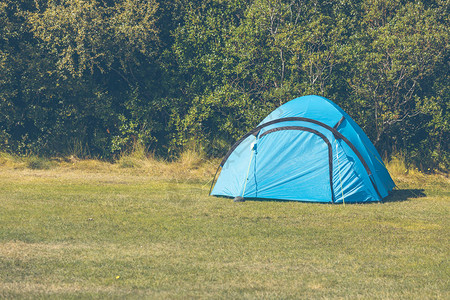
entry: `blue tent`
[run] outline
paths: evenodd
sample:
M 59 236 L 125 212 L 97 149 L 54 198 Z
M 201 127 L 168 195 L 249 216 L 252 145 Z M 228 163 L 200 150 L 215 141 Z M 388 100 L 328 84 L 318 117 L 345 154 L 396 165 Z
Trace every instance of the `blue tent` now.
M 323 97 L 312 95 L 297 98 L 284 104 L 272 112 L 254 129 L 249 132 L 233 145 L 220 164 L 221 172 L 210 195 L 218 196 L 247 198 L 336 203 L 352 203 L 381 201 L 395 185 L 375 147 L 360 127 L 339 107 L 331 101 Z

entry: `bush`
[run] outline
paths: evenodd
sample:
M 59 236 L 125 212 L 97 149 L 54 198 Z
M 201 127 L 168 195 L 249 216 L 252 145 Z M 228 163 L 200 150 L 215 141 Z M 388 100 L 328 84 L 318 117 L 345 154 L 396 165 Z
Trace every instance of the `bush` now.
M 47 170 L 51 168 L 52 166 L 52 162 L 46 159 L 38 157 L 33 157 L 28 161 L 27 166 L 28 168 L 36 170 Z

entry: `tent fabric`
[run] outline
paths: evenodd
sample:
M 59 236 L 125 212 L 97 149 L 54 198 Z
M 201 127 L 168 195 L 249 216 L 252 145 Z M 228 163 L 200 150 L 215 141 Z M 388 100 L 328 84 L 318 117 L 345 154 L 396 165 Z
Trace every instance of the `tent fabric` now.
M 297 98 L 286 103 L 272 112 L 254 129 L 237 141 L 225 156 L 220 165 L 221 169 L 220 174 L 211 192 L 213 196 L 236 197 L 240 196 L 244 198 L 336 203 L 354 203 L 380 201 L 392 190 L 395 185 L 375 147 L 360 127 L 338 106 L 324 97 L 310 95 Z

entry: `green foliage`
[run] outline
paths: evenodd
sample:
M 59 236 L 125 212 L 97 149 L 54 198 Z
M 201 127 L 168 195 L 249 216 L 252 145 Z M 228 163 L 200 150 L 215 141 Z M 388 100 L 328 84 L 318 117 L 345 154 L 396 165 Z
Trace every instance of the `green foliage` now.
M 200 1 L 174 0 L 168 1 L 146 0 L 57 0 L 22 1 L 0 0 L 0 149 L 26 154 L 87 156 L 109 158 L 131 151 L 135 143 L 142 144 L 147 150 L 164 157 L 176 157 L 195 141 L 210 155 L 221 156 L 233 141 L 260 122 L 270 111 L 289 100 L 305 94 L 318 94 L 329 98 L 345 109 L 366 132 L 380 152 L 389 156 L 395 152 L 402 152 L 408 164 L 413 164 L 424 170 L 433 169 L 448 170 L 450 158 L 449 81 L 449 47 L 448 0 L 429 1 L 368 0 L 360 1 L 216 0 Z
M 158 6 L 156 2 L 151 0 L 146 1 L 132 0 L 115 1 L 113 6 L 105 5 L 104 1 L 82 0 L 71 0 L 55 1 L 49 0 L 44 8 L 36 7 L 38 11 L 29 13 L 27 19 L 31 32 L 47 47 L 49 52 L 57 56 L 56 66 L 58 71 L 65 72 L 71 75 L 81 77 L 88 71 L 92 74 L 96 72 L 104 73 L 112 70 L 125 77 L 129 71 L 130 64 L 134 65 L 138 64 L 141 57 L 151 56 L 157 37 L 156 20 L 154 16 Z

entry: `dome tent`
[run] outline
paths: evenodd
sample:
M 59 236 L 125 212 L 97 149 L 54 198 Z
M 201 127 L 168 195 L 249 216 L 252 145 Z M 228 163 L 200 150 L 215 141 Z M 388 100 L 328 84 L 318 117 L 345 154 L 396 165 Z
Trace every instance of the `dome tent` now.
M 334 203 L 353 203 L 381 201 L 395 185 L 377 151 L 361 128 L 339 107 L 331 101 L 323 97 L 312 95 L 297 98 L 284 104 L 272 112 L 254 129 L 249 132 L 236 142 L 222 160 L 220 174 L 210 194 L 216 196 L 299 201 Z

